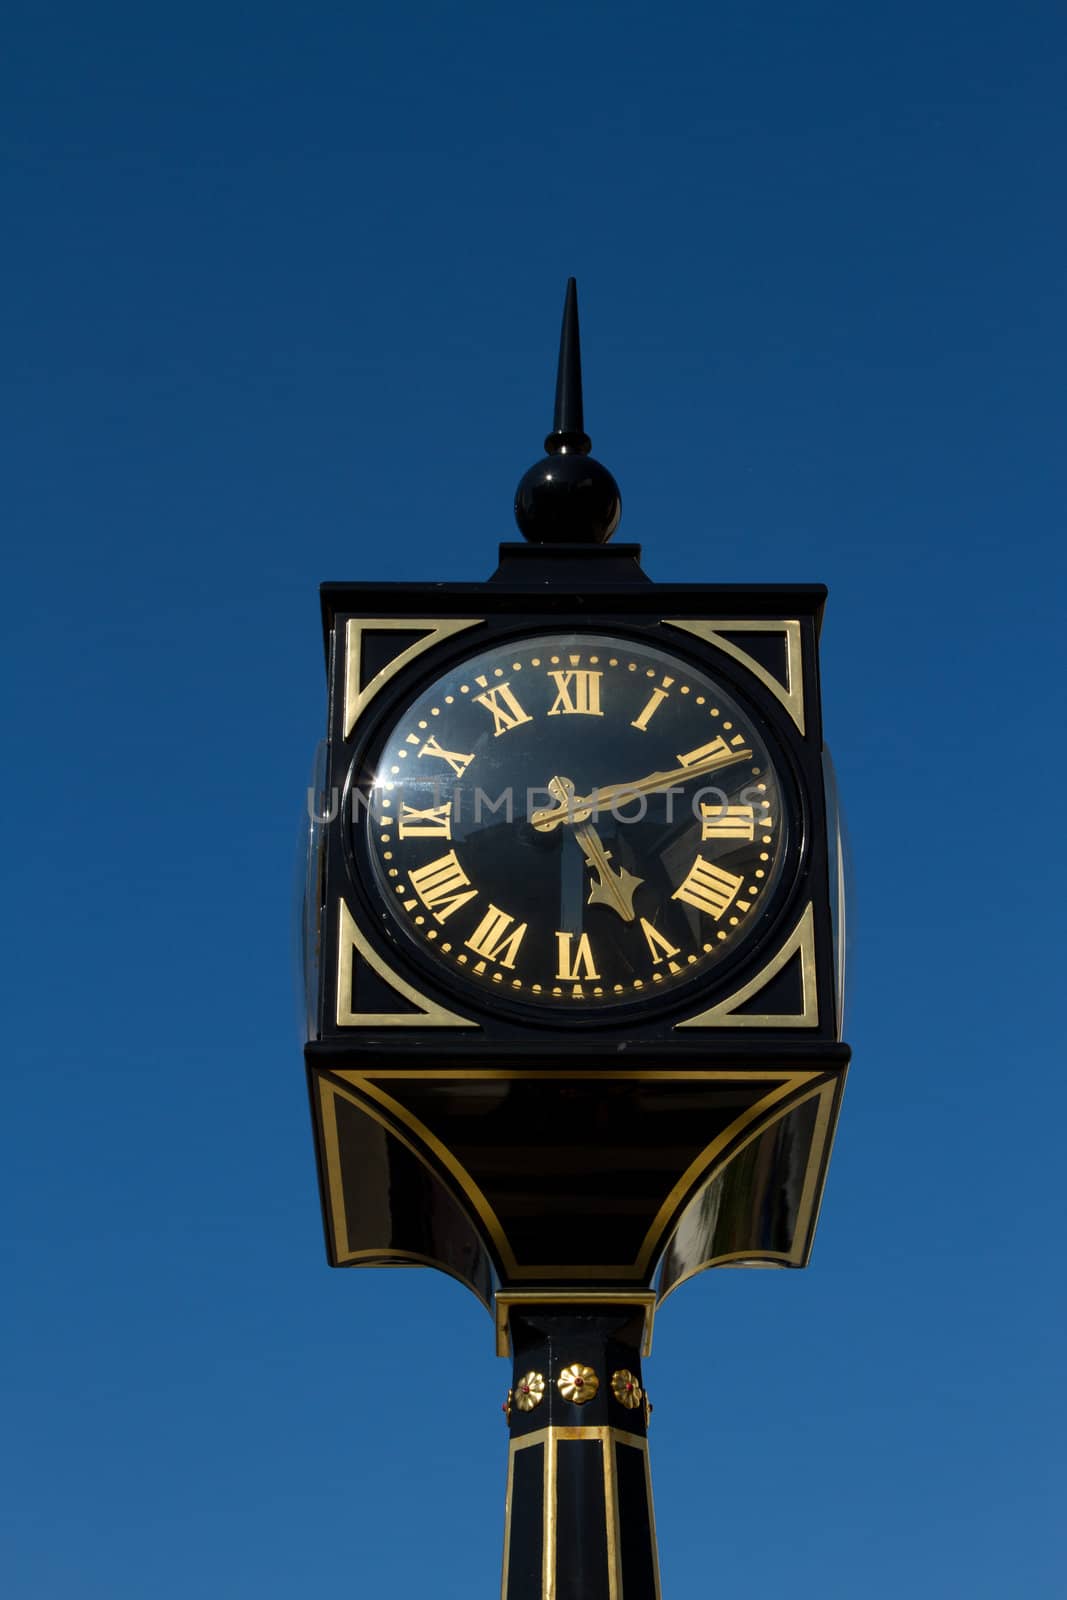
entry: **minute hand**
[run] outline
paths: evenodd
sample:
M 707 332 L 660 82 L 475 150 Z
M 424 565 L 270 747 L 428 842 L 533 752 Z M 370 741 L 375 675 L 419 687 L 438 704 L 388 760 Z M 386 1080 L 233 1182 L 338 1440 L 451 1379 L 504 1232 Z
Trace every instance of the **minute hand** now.
M 535 811 L 529 820 L 538 831 L 550 832 L 563 823 L 582 823 L 601 810 L 610 809 L 618 802 L 625 804 L 631 799 L 644 795 L 663 791 L 741 760 L 751 759 L 752 751 L 742 746 L 728 747 L 723 745 L 690 762 L 664 772 L 654 772 L 636 780 L 604 786 L 583 797 L 575 797 L 568 805 Z

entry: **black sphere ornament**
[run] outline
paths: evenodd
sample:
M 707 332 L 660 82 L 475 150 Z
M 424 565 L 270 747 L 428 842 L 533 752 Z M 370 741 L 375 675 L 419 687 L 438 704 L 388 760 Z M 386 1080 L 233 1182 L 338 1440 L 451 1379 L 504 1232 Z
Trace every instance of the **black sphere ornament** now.
M 607 543 L 621 518 L 621 494 L 612 473 L 590 455 L 591 442 L 584 430 L 581 365 L 576 280 L 568 279 L 561 334 L 553 431 L 545 439 L 546 457 L 530 468 L 521 478 L 515 497 L 515 518 L 525 538 L 534 543 Z

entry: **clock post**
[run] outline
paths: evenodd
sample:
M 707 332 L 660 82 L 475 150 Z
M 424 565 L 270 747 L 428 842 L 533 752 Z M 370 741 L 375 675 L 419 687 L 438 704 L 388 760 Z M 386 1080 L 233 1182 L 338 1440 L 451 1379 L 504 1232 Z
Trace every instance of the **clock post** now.
M 501 545 L 499 567 L 485 583 L 328 583 L 321 589 L 330 719 L 319 783 L 331 802 L 311 823 L 305 925 L 309 1034 L 305 1049 L 328 1258 L 332 1266 L 425 1265 L 451 1273 L 491 1311 L 498 1355 L 512 1358 L 502 1600 L 652 1600 L 660 1594 L 646 1434 L 651 1410 L 642 1373 L 658 1304 L 686 1279 L 709 1267 L 807 1265 L 850 1053 L 841 1040 L 843 921 L 842 848 L 821 725 L 817 649 L 826 590 L 820 585 L 656 584 L 646 577 L 637 545 L 608 545 L 622 511 L 618 487 L 584 433 L 576 290 L 571 279 L 564 309 L 554 421 L 543 458 L 520 481 L 514 510 L 525 542 Z

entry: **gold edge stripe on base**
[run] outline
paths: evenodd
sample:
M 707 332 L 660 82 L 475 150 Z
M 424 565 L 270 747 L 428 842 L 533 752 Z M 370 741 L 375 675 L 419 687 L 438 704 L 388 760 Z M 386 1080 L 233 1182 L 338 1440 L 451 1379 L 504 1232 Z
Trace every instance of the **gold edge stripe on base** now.
M 335 1257 L 339 1262 L 349 1255 L 349 1247 L 341 1168 L 335 1102 L 336 1088 L 320 1076 L 318 1083 L 318 1094 L 323 1134 L 323 1152 L 326 1170 L 326 1189 L 329 1196 L 331 1229 Z
M 374 1078 L 389 1076 L 417 1080 L 426 1074 L 395 1071 L 391 1074 L 344 1069 L 335 1074 L 379 1104 L 427 1146 L 451 1174 L 477 1212 L 493 1240 L 508 1274 L 514 1278 L 552 1276 L 566 1279 L 623 1275 L 642 1278 L 657 1247 L 664 1222 L 678 1205 L 681 1196 L 735 1139 L 737 1134 L 795 1090 L 803 1087 L 821 1074 L 813 1070 L 737 1073 L 679 1073 L 636 1071 L 612 1074 L 612 1079 L 712 1079 L 729 1076 L 733 1080 L 773 1081 L 778 1085 L 734 1121 L 700 1152 L 658 1209 L 633 1263 L 606 1268 L 592 1268 L 588 1263 L 567 1267 L 541 1264 L 519 1267 L 501 1224 L 483 1191 L 443 1142 L 401 1104 L 376 1085 Z M 495 1078 L 596 1077 L 601 1075 L 571 1071 L 559 1073 L 522 1072 L 516 1069 L 481 1069 Z M 462 1076 L 477 1075 L 472 1068 Z M 393 1125 L 383 1121 L 383 1125 L 395 1132 Z M 370 1106 L 365 1107 L 368 1114 L 376 1115 Z
M 560 1069 L 542 1068 L 457 1067 L 453 1068 L 374 1068 L 326 1068 L 336 1076 L 354 1082 L 398 1079 L 412 1081 L 442 1079 L 502 1081 L 506 1080 L 585 1079 L 610 1081 L 692 1081 L 714 1080 L 750 1082 L 787 1080 L 798 1085 L 827 1070 L 789 1067 L 737 1068 L 633 1068 L 602 1070 L 594 1067 Z
M 812 1138 L 792 1246 L 788 1252 L 751 1249 L 707 1258 L 678 1278 L 658 1300 L 657 1309 L 682 1285 L 698 1274 L 715 1266 L 725 1266 L 737 1261 L 764 1261 L 789 1267 L 802 1267 L 809 1253 L 815 1224 L 810 1224 L 811 1231 L 805 1236 L 800 1225 L 809 1223 L 804 1213 L 807 1202 L 809 1217 L 814 1204 L 819 1172 L 826 1169 L 823 1159 L 827 1127 L 831 1120 L 836 1080 L 816 1087 L 784 1109 L 782 1116 L 789 1115 L 815 1096 L 823 1097 Z M 745 1147 L 767 1129 L 756 1129 L 735 1154 Z
M 385 1248 L 350 1251 L 345 1259 L 344 1265 L 356 1265 L 362 1262 L 382 1268 L 416 1266 L 436 1270 L 458 1282 L 476 1297 L 486 1310 L 492 1313 L 491 1301 L 458 1269 L 438 1258 L 423 1253 L 387 1247 Z
M 823 1092 L 812 1139 L 812 1149 L 818 1158 L 810 1161 L 798 1216 L 797 1231 L 807 1235 L 801 1264 L 806 1265 L 812 1250 L 825 1190 L 825 1178 L 832 1154 L 844 1084 L 843 1076 L 838 1082 L 828 1084 Z

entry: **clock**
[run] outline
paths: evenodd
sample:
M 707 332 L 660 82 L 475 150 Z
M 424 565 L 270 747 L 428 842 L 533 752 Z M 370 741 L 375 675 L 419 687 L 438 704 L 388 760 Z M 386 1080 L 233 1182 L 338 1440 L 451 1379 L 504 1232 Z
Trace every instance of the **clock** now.
M 760 942 L 794 880 L 803 834 L 796 784 L 763 714 L 758 716 L 718 668 L 667 645 L 617 632 L 540 632 L 500 640 L 454 662 L 385 715 L 350 769 L 345 800 L 349 862 L 382 934 L 443 985 L 488 1009 L 514 1008 L 531 1018 L 604 1020 L 686 1001 L 699 986 L 712 986 Z

